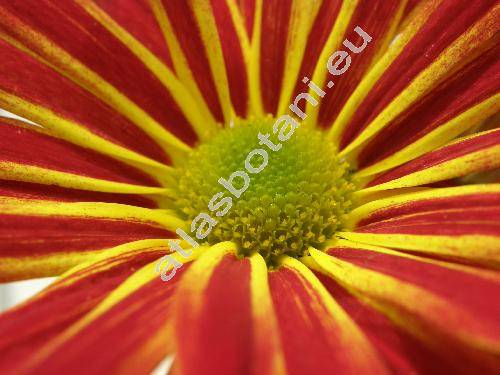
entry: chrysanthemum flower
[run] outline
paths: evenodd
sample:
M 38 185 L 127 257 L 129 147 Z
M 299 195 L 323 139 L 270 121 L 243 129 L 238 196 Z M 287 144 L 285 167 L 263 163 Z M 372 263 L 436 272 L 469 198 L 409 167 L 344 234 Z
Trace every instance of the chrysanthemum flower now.
M 1 0 L 0 5 L 0 107 L 36 124 L 5 118 L 0 119 L 0 282 L 59 275 L 46 290 L 0 316 L 0 374 L 148 373 L 168 355 L 176 355 L 172 371 L 184 374 L 269 374 L 500 373 L 500 187 L 497 170 L 500 164 L 499 95 L 498 24 L 500 9 L 497 0 L 239 0 Z M 279 139 L 279 117 L 287 114 L 300 124 L 285 142 Z M 189 240 L 174 244 L 184 250 L 173 253 L 166 240 L 175 238 L 178 227 L 201 245 L 190 250 Z M 330 58 L 337 49 L 350 55 L 338 67 L 346 71 L 336 77 L 326 68 Z M 173 277 L 165 283 L 158 273 L 159 260 L 170 254 L 177 263 L 161 269 Z M 357 25 L 371 37 L 369 44 L 355 29 Z M 219 183 L 239 171 L 229 187 Z M 254 172 L 243 169 L 250 153 Z

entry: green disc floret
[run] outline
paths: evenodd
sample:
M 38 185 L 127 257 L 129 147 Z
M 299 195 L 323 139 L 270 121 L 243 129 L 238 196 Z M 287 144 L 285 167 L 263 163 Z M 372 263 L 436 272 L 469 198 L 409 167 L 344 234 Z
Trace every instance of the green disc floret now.
M 194 150 L 186 165 L 177 170 L 178 177 L 176 209 L 181 217 L 190 223 L 201 213 L 208 213 L 216 223 L 204 240 L 211 245 L 223 241 L 232 241 L 236 243 L 240 254 L 246 257 L 258 251 L 271 266 L 279 255 L 287 254 L 296 258 L 305 255 L 309 246 L 321 248 L 323 243 L 341 229 L 351 204 L 350 197 L 354 187 L 347 162 L 340 160 L 333 144 L 327 140 L 324 132 L 302 126 L 285 142 L 281 142 L 273 131 L 274 120 L 268 118 L 237 123 L 234 127 L 225 129 L 212 139 Z M 220 182 L 221 177 L 229 182 L 231 175 L 238 171 L 242 172 L 231 181 L 232 191 Z M 264 150 L 253 154 L 250 166 L 254 167 L 251 171 L 245 168 L 245 162 L 252 151 L 257 149 Z M 256 168 L 264 164 L 264 154 L 268 154 L 268 164 L 257 173 Z M 270 142 L 258 142 L 267 134 Z M 249 177 L 245 184 L 244 173 Z

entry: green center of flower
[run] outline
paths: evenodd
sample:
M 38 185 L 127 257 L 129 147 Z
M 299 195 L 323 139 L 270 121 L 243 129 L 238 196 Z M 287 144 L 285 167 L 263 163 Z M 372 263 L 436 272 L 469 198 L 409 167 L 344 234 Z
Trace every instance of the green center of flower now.
M 259 251 L 270 265 L 282 254 L 298 257 L 303 256 L 310 246 L 318 248 L 337 231 L 342 228 L 345 216 L 350 206 L 350 194 L 354 189 L 347 163 L 339 159 L 335 147 L 328 141 L 322 131 L 299 127 L 293 132 L 276 131 L 275 121 L 269 118 L 238 123 L 234 127 L 225 129 L 211 140 L 195 149 L 186 165 L 178 170 L 177 198 L 175 205 L 179 215 L 188 222 L 195 234 L 200 213 L 204 218 L 204 228 L 197 233 L 202 234 L 202 242 L 213 244 L 223 241 L 232 241 L 237 244 L 239 253 L 244 257 Z M 294 130 L 290 125 L 287 130 Z

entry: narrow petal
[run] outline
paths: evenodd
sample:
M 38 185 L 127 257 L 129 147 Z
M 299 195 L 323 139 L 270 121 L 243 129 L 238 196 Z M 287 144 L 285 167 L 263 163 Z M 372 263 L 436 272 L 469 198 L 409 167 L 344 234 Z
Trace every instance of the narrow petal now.
M 259 79 L 259 92 L 262 101 L 264 113 L 276 114 L 279 99 L 283 82 L 283 77 L 286 58 L 286 47 L 287 37 L 289 33 L 291 11 L 293 0 L 282 1 L 278 0 L 270 0 L 265 2 L 265 5 L 262 0 L 257 2 L 259 11 L 255 16 L 258 23 L 258 29 L 254 28 L 255 31 L 259 30 L 259 40 L 252 38 L 252 44 L 259 44 L 258 48 L 259 52 L 258 56 L 259 60 L 253 63 L 258 66 L 259 75 L 251 78 L 255 79 Z
M 235 248 L 233 243 L 221 243 L 211 248 L 193 264 L 183 278 L 176 295 L 175 325 L 177 353 L 176 358 L 178 368 L 181 373 L 197 374 L 216 373 L 260 373 L 267 374 L 284 373 L 277 338 L 267 335 L 274 334 L 273 313 L 267 285 L 265 264 L 262 258 L 258 256 L 241 260 L 234 255 Z M 256 298 L 263 298 L 262 302 Z
M 373 201 L 357 208 L 350 213 L 347 226 L 353 232 L 340 232 L 340 236 L 354 241 L 444 256 L 463 261 L 478 263 L 488 267 L 498 267 L 500 263 L 500 250 L 499 244 L 500 228 L 498 222 L 500 215 L 500 185 L 495 184 L 475 185 L 451 188 L 432 189 Z
M 418 186 L 465 176 L 469 174 L 500 168 L 500 130 L 492 130 L 462 138 L 434 151 L 430 152 L 399 167 L 389 171 L 373 179 L 365 190 L 366 192 L 376 190 Z
M 43 1 L 17 1 L 3 4 L 1 10 L 1 26 L 4 38 L 31 51 L 38 59 L 92 93 L 123 115 L 153 138 L 169 153 L 174 157 L 189 149 L 184 142 L 191 143 L 197 139 L 186 119 L 164 86 L 129 49 L 100 24 L 89 14 L 75 3 L 69 2 L 55 4 L 49 0 Z
M 309 263 L 315 269 L 328 275 L 372 307 L 386 315 L 395 323 L 409 332 L 448 360 L 455 360 L 459 354 L 464 368 L 472 368 L 490 371 L 498 370 L 500 363 L 498 359 L 500 348 L 500 339 L 498 335 L 498 322 L 495 311 L 500 307 L 487 296 L 491 293 L 497 294 L 500 284 L 499 276 L 485 278 L 469 273 L 462 273 L 452 269 L 433 266 L 429 263 L 421 263 L 402 257 L 393 257 L 372 252 L 371 256 L 356 257 L 355 250 L 333 249 L 329 251 L 334 257 L 311 248 L 310 253 L 317 265 Z M 466 293 L 457 292 L 457 288 L 468 288 Z M 346 253 L 347 261 L 342 259 Z M 476 294 L 481 293 L 484 299 Z M 481 312 L 480 319 L 477 311 Z
M 452 369 L 458 372 L 462 367 L 461 363 L 444 358 L 392 321 L 382 313 L 372 308 L 360 299 L 353 295 L 328 276 L 315 272 L 315 274 L 335 300 L 342 306 L 360 328 L 380 354 L 389 368 L 396 374 L 447 373 Z
M 162 282 L 155 270 L 155 262 L 146 265 L 133 274 L 114 290 L 94 308 L 44 345 L 19 367 L 23 370 L 34 373 L 44 371 L 51 373 L 149 373 L 171 350 L 170 310 L 172 303 L 172 297 L 182 273 L 189 266 L 181 267 L 178 271 L 178 276 L 167 283 Z M 179 262 L 190 262 L 197 256 L 194 251 L 192 257 L 184 258 L 176 255 Z
M 411 110 L 378 134 L 373 140 L 366 144 L 358 157 L 358 165 L 360 169 L 360 175 L 371 175 L 386 170 L 410 160 L 442 146 L 448 141 L 479 125 L 486 119 L 500 110 L 500 94 L 497 93 L 498 87 L 500 64 L 496 59 L 500 49 L 496 49 L 484 54 L 469 65 L 467 69 L 463 69 L 451 80 L 446 81 L 434 94 L 427 97 Z
M 313 116 L 309 119 L 314 123 L 318 123 L 321 127 L 330 127 L 361 80 L 373 65 L 386 50 L 396 34 L 397 28 L 402 18 L 405 2 L 398 0 L 385 1 L 379 0 L 375 1 L 363 0 L 355 2 L 342 2 L 342 7 L 335 24 L 319 58 L 313 74 L 313 81 L 322 87 L 324 91 L 328 93 L 322 101 L 319 107 L 308 106 L 308 115 Z M 328 74 L 327 65 L 328 59 L 337 50 L 342 50 L 352 54 L 352 59 L 349 68 L 342 77 L 334 77 Z M 353 53 L 342 44 L 346 40 L 357 46 L 362 45 L 363 40 L 354 30 L 358 25 L 372 38 L 368 45 L 358 55 Z M 321 33 L 318 29 L 310 36 L 312 40 L 316 38 L 316 32 Z M 335 86 L 329 87 L 328 83 L 331 79 Z
M 135 194 L 121 194 L 96 192 L 85 190 L 63 188 L 57 186 L 23 182 L 8 180 L 3 180 L 0 189 L 0 196 L 8 197 L 65 202 L 93 202 L 116 203 L 147 208 L 159 208 L 157 201 L 149 197 L 146 197 Z
M 116 193 L 143 194 L 158 194 L 165 193 L 165 189 L 161 188 L 158 183 L 142 172 L 113 159 L 72 144 L 63 140 L 52 137 L 37 131 L 38 127 L 26 125 L 18 121 L 0 119 L 0 178 L 4 179 L 51 185 L 85 190 Z
M 4 196 L 0 198 L 0 256 L 2 261 L 0 265 L 0 277 L 1 281 L 56 275 L 108 248 L 136 240 L 151 238 L 170 238 L 177 227 L 183 227 L 183 222 L 162 211 L 111 203 L 79 202 L 65 202 Z
M 0 104 L 5 108 L 44 127 L 45 131 L 55 136 L 84 147 L 89 148 L 132 164 L 160 168 L 164 164 L 169 163 L 169 159 L 161 149 L 150 137 L 132 123 L 68 80 L 31 56 L 22 52 L 0 39 L 0 64 L 12 74 L 0 75 Z
M 153 45 L 156 51 L 167 55 L 167 59 L 171 65 L 170 55 L 163 40 L 161 31 L 154 17 L 152 10 L 146 1 L 130 2 L 125 3 L 121 0 L 116 1 L 124 4 L 114 4 L 108 1 L 100 1 L 98 6 L 93 0 L 77 0 L 78 4 L 86 10 L 91 16 L 131 50 L 131 51 L 155 76 L 167 89 L 183 114 L 201 139 L 206 139 L 212 135 L 215 128 L 202 113 L 202 108 L 198 108 L 197 103 L 189 91 L 175 76 L 171 68 L 163 62 L 149 49 L 130 33 L 129 28 L 133 28 L 135 35 L 139 34 L 142 40 L 147 40 L 149 45 Z M 133 21 L 141 18 L 141 24 L 146 27 L 138 27 L 139 23 Z M 121 24 L 113 19 L 112 15 L 121 20 Z
M 479 85 L 480 90 L 469 98 L 463 96 L 464 90 L 473 85 L 475 78 L 463 85 L 458 77 L 462 77 L 463 72 L 472 71 L 474 67 L 482 67 L 473 74 L 481 74 L 490 67 L 484 61 L 494 54 L 495 44 L 496 21 L 500 9 L 495 1 L 483 1 L 472 6 L 466 1 L 451 1 L 446 0 L 426 2 L 387 52 L 377 63 L 357 89 L 336 121 L 332 136 L 340 135 L 340 144 L 344 154 L 351 153 L 413 109 L 419 106 L 424 102 L 448 94 L 459 99 L 452 108 L 444 107 L 442 115 L 445 121 L 450 113 L 455 116 L 463 110 L 480 102 L 491 93 L 491 89 Z M 429 121 L 420 124 L 429 131 Z M 454 17 L 455 21 L 451 26 L 447 20 Z M 404 127 L 407 121 L 400 121 L 400 126 Z M 406 137 L 400 138 L 404 145 Z M 462 108 L 457 111 L 457 106 Z
M 210 67 L 224 115 L 226 124 L 233 120 L 235 110 L 239 116 L 243 117 L 247 114 L 248 94 L 247 76 L 244 53 L 230 13 L 230 9 L 225 1 L 209 0 L 190 0 L 192 9 L 204 44 Z
M 227 78 L 221 43 L 216 27 L 216 23 L 211 6 L 206 1 L 204 8 L 199 9 L 207 18 L 204 22 L 202 31 L 200 21 L 203 14 L 197 14 L 194 5 L 191 1 L 176 1 L 153 0 L 152 2 L 155 13 L 162 27 L 165 38 L 169 46 L 177 75 L 188 88 L 200 92 L 204 101 L 206 102 L 216 121 L 222 122 L 231 120 L 231 107 L 229 99 Z M 215 66 L 218 60 L 220 66 Z M 212 39 L 208 40 L 210 34 Z
M 384 364 L 370 343 L 358 327 L 347 314 L 333 299 L 321 283 L 307 267 L 292 258 L 284 258 L 280 269 L 270 273 L 269 278 L 271 292 L 277 315 L 283 349 L 288 373 L 293 374 L 334 373 L 338 372 L 347 374 L 368 373 L 385 374 L 387 370 Z
M 282 114 L 288 111 L 288 107 L 297 81 L 300 68 L 306 50 L 308 39 L 321 7 L 323 1 L 310 1 L 306 2 L 300 1 L 292 1 L 288 29 L 289 31 L 286 43 L 285 60 L 283 70 L 283 81 L 277 109 L 277 114 Z
M 37 351 L 45 344 L 90 311 L 123 281 L 141 267 L 166 253 L 165 240 L 145 240 L 120 246 L 79 265 L 64 274 L 46 289 L 23 304 L 0 315 L 0 349 L 2 353 L 0 360 L 0 371 L 9 373 L 26 361 L 26 356 Z
M 193 75 L 193 72 L 188 64 L 187 58 L 184 54 L 181 44 L 181 40 L 178 39 L 161 0 L 148 0 L 151 9 L 162 32 L 165 43 L 168 47 L 172 61 L 174 71 L 179 79 L 192 95 L 202 115 L 206 118 L 208 127 L 216 126 L 216 121 L 220 121 L 222 118 L 221 110 L 218 102 L 211 97 L 206 90 L 207 84 L 211 91 L 214 82 L 207 82 L 201 81 L 204 84 L 200 84 L 200 77 Z
M 147 0 L 139 0 L 132 2 L 125 0 L 93 0 L 94 3 L 108 14 L 118 24 L 125 30 L 134 36 L 142 44 L 159 58 L 169 67 L 172 68 L 172 60 L 167 46 L 164 41 L 160 26 L 156 22 L 154 14 Z M 90 1 L 84 0 L 82 7 L 86 5 L 93 8 L 93 6 Z M 143 22 L 136 22 L 138 18 Z

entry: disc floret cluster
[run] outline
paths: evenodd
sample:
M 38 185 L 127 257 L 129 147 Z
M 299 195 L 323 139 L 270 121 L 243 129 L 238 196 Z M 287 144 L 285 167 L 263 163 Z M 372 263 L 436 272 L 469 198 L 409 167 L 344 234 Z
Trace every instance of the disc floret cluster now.
M 195 149 L 186 165 L 177 171 L 178 175 L 176 210 L 180 216 L 190 223 L 202 213 L 210 215 L 207 223 L 213 225 L 205 240 L 209 245 L 224 241 L 236 242 L 240 256 L 248 256 L 258 251 L 271 266 L 280 255 L 286 254 L 297 258 L 304 255 L 310 246 L 321 248 L 323 243 L 341 229 L 351 205 L 351 194 L 354 189 L 348 163 L 339 159 L 334 145 L 325 139 L 323 131 L 301 127 L 283 144 L 277 139 L 267 138 L 269 146 L 267 164 L 257 173 L 250 174 L 250 181 L 234 171 L 244 170 L 245 163 L 264 135 L 270 135 L 273 124 L 273 119 L 245 121 L 223 131 L 211 141 Z M 264 161 L 260 154 L 253 158 L 252 167 L 262 166 Z

